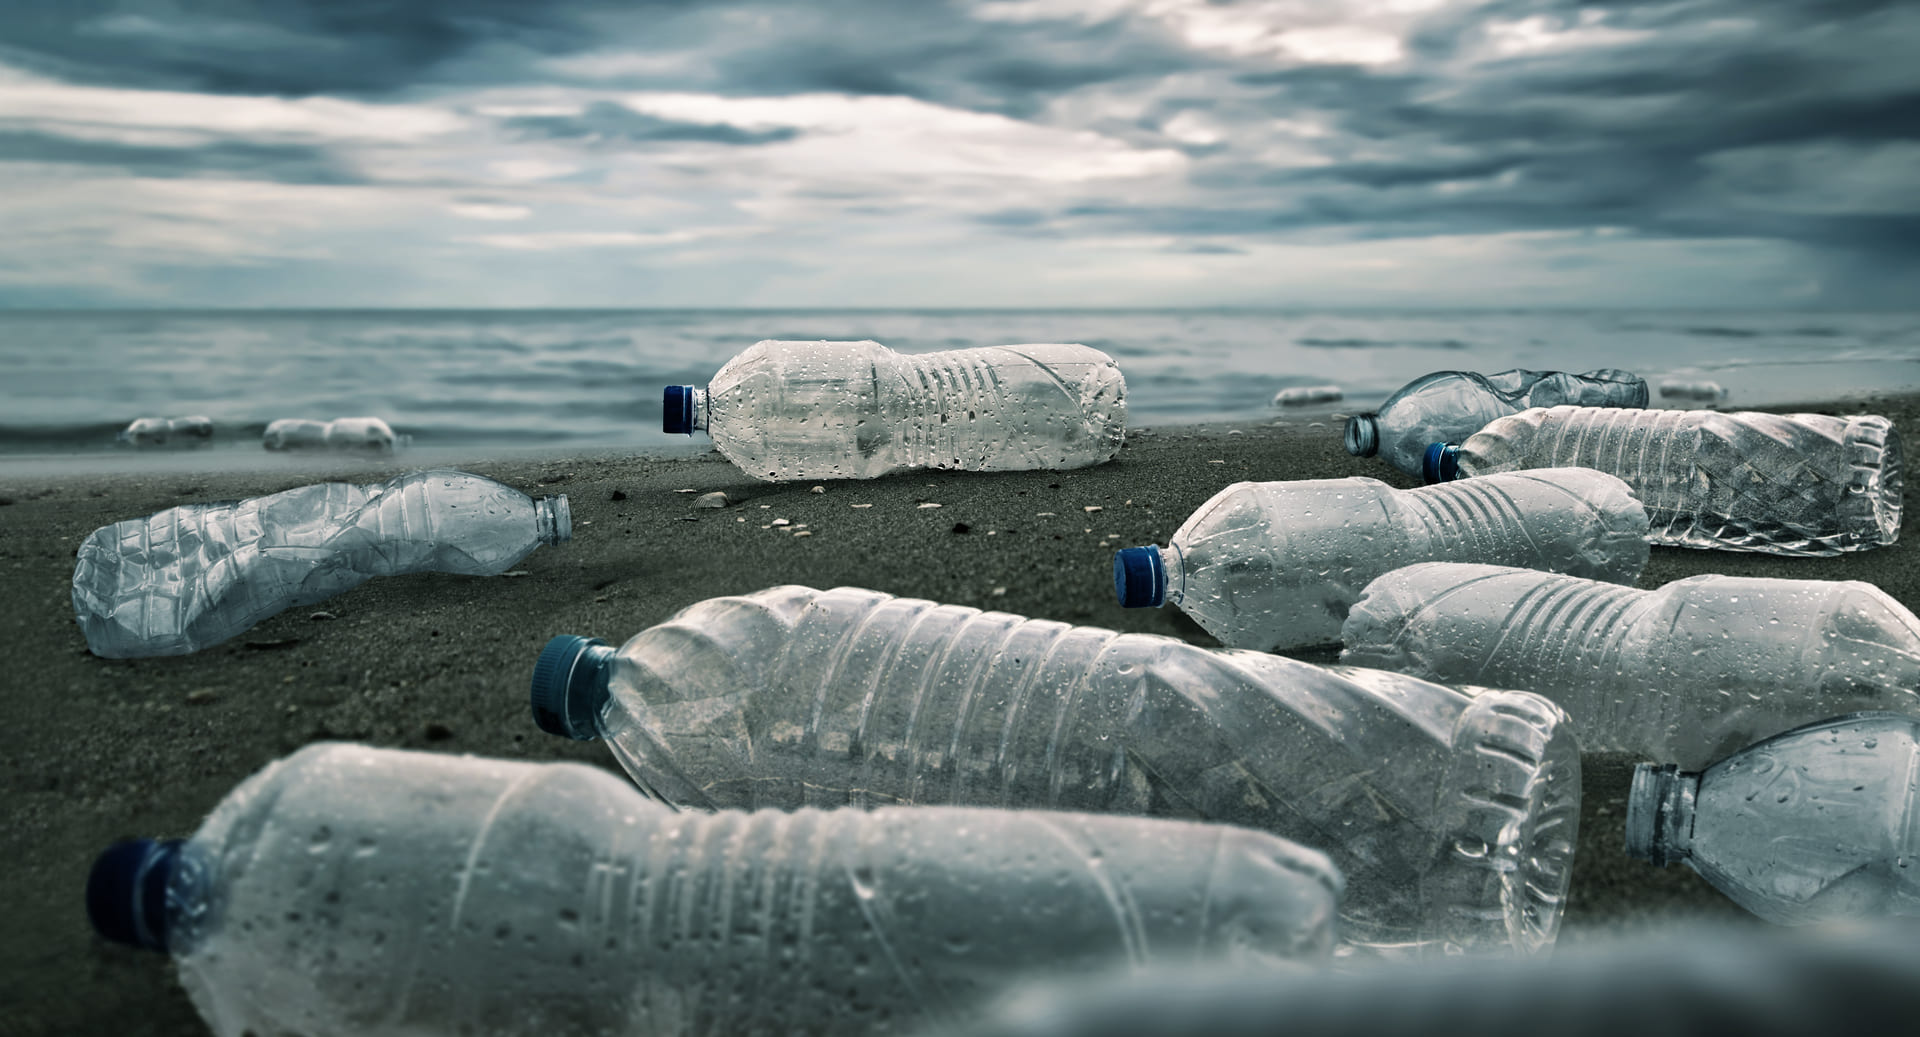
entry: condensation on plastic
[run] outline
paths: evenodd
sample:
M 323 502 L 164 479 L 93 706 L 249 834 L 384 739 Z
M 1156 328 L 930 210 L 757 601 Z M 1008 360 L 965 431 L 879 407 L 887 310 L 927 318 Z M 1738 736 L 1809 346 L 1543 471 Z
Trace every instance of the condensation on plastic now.
M 1648 557 L 1646 512 L 1619 479 L 1588 469 L 1554 469 L 1491 477 L 1402 491 L 1365 478 L 1234 484 L 1195 511 L 1159 552 L 1167 575 L 1167 603 L 1177 605 L 1225 646 L 1272 651 L 1338 641 L 1347 612 L 1369 581 L 1393 569 L 1420 561 L 1453 560 L 1522 566 L 1624 583 L 1636 581 Z
M 1343 662 L 1392 670 L 1435 681 L 1525 688 L 1553 699 L 1571 718 L 1585 750 L 1619 751 L 1697 769 L 1761 738 L 1845 712 L 1886 709 L 1920 712 L 1920 618 L 1868 583 L 1702 575 L 1646 591 L 1563 575 L 1484 565 L 1437 563 L 1400 568 L 1370 583 L 1342 629 Z
M 709 599 L 630 639 L 607 667 L 610 698 L 596 718 L 601 734 L 641 787 L 673 804 L 697 808 L 968 804 L 1200 818 L 1266 830 L 1327 851 L 1348 880 L 1340 927 L 1348 946 L 1382 954 L 1535 951 L 1551 945 L 1560 920 L 1578 819 L 1579 757 L 1562 713 L 1543 698 L 1522 692 L 1466 692 L 1382 671 L 1319 667 L 1262 652 L 1205 650 L 1170 638 L 1109 631 L 845 588 L 776 587 L 748 596 Z
M 171 950 L 190 998 L 219 1037 L 295 1033 L 318 1037 L 477 1033 L 535 1036 L 897 1032 L 920 1024 L 965 1020 L 1015 979 L 1215 957 L 1249 966 L 1326 960 L 1340 880 L 1323 855 L 1259 832 L 1189 823 L 981 809 L 674 813 L 602 769 L 321 744 L 269 766 L 232 791 L 187 844 L 168 891 Z
M 872 478 L 892 471 L 926 468 L 990 471 L 1079 468 L 1108 461 L 1121 449 L 1126 419 L 1124 378 L 1108 355 L 1080 344 L 1026 344 L 913 354 L 896 353 L 874 342 L 760 342 L 727 362 L 707 386 L 702 421 L 718 449 L 749 475 L 770 481 L 810 478 Z
M 320 601 L 377 576 L 423 571 L 497 576 L 543 543 L 558 543 L 571 535 L 565 497 L 534 499 L 508 486 L 465 472 L 436 470 L 409 474 L 382 484 L 315 484 L 249 500 L 182 506 L 97 529 L 78 548 L 71 603 L 93 653 L 112 658 L 186 654 L 231 638 L 287 608 Z
M 1531 468 L 1574 466 L 1596 468 L 1624 479 L 1647 510 L 1653 543 L 1813 557 L 1867 549 L 1897 541 L 1902 508 L 1903 462 L 1899 434 L 1886 417 L 1557 407 L 1531 410 L 1494 422 L 1467 439 L 1458 452 L 1459 472 L 1466 477 Z

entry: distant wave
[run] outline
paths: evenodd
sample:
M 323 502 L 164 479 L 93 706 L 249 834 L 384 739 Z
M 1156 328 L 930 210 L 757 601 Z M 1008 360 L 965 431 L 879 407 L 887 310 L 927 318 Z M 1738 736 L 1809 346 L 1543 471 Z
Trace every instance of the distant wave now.
M 1455 339 L 1423 340 L 1409 340 L 1393 339 L 1385 340 L 1362 338 L 1332 338 L 1309 337 L 1295 339 L 1296 344 L 1312 348 L 1337 349 L 1413 348 L 1426 349 L 1463 350 L 1471 348 L 1468 343 Z

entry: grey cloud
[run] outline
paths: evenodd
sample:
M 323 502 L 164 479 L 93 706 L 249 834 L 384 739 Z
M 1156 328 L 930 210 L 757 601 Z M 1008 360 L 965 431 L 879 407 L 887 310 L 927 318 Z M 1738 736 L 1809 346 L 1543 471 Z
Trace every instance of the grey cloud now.
M 706 142 L 734 145 L 760 145 L 793 139 L 799 132 L 789 127 L 760 130 L 750 130 L 726 124 L 703 124 L 660 119 L 608 101 L 592 104 L 578 116 L 524 116 L 505 120 L 504 125 L 509 131 L 543 139 L 577 141 L 594 144 L 665 142 Z
M 110 168 L 143 177 L 179 177 L 218 174 L 296 184 L 346 185 L 368 182 L 340 160 L 322 150 L 304 146 L 231 141 L 184 147 L 161 147 L 81 140 L 38 133 L 0 131 L 0 164 L 17 162 L 85 165 Z

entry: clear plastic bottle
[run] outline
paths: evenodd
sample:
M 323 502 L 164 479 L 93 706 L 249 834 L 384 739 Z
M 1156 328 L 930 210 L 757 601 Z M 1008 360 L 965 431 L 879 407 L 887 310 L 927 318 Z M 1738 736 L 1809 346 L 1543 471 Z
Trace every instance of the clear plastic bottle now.
M 1512 474 L 1413 490 L 1397 490 L 1370 478 L 1232 484 L 1201 507 L 1171 537 L 1167 547 L 1125 548 L 1115 554 L 1114 579 L 1119 603 L 1126 608 L 1176 605 L 1227 647 L 1272 651 L 1337 642 L 1348 610 L 1369 581 L 1393 569 L 1421 561 L 1448 559 L 1523 566 L 1630 584 L 1637 579 L 1648 558 L 1645 512 L 1620 479 L 1587 469 L 1554 469 Z
M 534 715 L 543 730 L 580 739 L 603 739 L 640 786 L 668 803 L 699 808 L 962 804 L 1189 817 L 1261 829 L 1326 850 L 1347 879 L 1340 929 L 1348 946 L 1377 952 L 1538 951 L 1557 932 L 1578 819 L 1579 757 L 1563 714 L 1544 698 L 1519 691 L 1469 693 L 1381 671 L 1319 667 L 1270 654 L 1202 649 L 1171 638 L 1109 631 L 845 588 L 827 591 L 792 586 L 701 602 L 615 648 L 566 634 L 551 641 L 534 669 Z
M 1847 919 L 1879 919 L 1891 915 L 1920 917 L 1920 719 L 1875 711 L 1832 719 L 1778 735 L 1733 755 L 1700 772 L 1687 773 L 1674 764 L 1637 766 L 1626 805 L 1627 854 L 1662 866 L 1682 860 L 1723 893 L 1758 916 L 1777 924 L 1802 924 Z
M 1436 442 L 1429 449 L 1424 475 L 1428 483 L 1530 468 L 1573 466 L 1594 468 L 1623 478 L 1647 509 L 1653 543 L 1807 556 L 1830 555 L 1895 543 L 1899 535 L 1903 482 L 1902 449 L 1897 431 L 1886 417 L 1558 407 L 1532 410 L 1494 421 L 1458 446 Z
M 1419 477 L 1427 447 L 1434 442 L 1460 442 L 1495 419 L 1531 408 L 1566 404 L 1597 407 L 1645 407 L 1649 401 L 1647 382 L 1632 373 L 1615 369 L 1604 369 L 1578 374 L 1515 369 L 1490 375 L 1455 371 L 1434 372 L 1412 381 L 1389 397 L 1376 411 L 1350 417 L 1345 428 L 1345 445 L 1350 454 L 1362 457 L 1377 456 L 1408 475 Z
M 386 421 L 377 417 L 347 417 L 325 422 L 301 419 L 282 419 L 272 422 L 263 433 L 263 446 L 269 450 L 323 449 L 342 450 L 389 451 L 410 441 L 410 437 L 397 437 Z
M 204 446 L 212 441 L 213 425 L 211 418 L 201 414 L 175 418 L 147 417 L 136 419 L 118 434 L 117 441 L 136 447 L 143 448 L 163 446 L 178 447 Z
M 1491 970 L 1477 961 L 1388 963 L 1342 972 L 1236 970 L 1221 963 L 1156 967 L 1146 972 L 1034 983 L 1005 997 L 980 1021 L 919 1037 L 1428 1037 L 1463 1032 L 1479 1037 L 1720 1037 L 1807 1037 L 1820 1034 L 1889 1035 L 1912 1031 L 1920 979 L 1920 926 L 1887 924 L 1807 931 L 1695 922 L 1602 939 Z
M 1318 385 L 1314 386 L 1300 386 L 1283 389 L 1276 393 L 1271 402 L 1275 407 L 1294 407 L 1336 402 L 1342 400 L 1344 396 L 1343 389 L 1334 385 Z
M 1345 663 L 1387 669 L 1439 682 L 1525 688 L 1551 698 L 1570 715 L 1587 751 L 1624 751 L 1696 770 L 1752 742 L 1816 720 L 1858 710 L 1920 710 L 1920 618 L 1870 583 L 1701 575 L 1646 591 L 1563 575 L 1487 565 L 1436 563 L 1398 568 L 1369 584 L 1342 629 Z
M 1017 978 L 1219 956 L 1251 965 L 1323 961 L 1330 950 L 1340 879 L 1324 855 L 1258 832 L 1192 823 L 973 809 L 674 813 L 602 769 L 568 763 L 541 764 L 320 743 L 273 764 L 235 788 L 188 840 L 122 842 L 103 853 L 89 878 L 86 900 L 96 930 L 109 939 L 171 953 L 190 999 L 218 1037 L 256 1033 L 328 1037 L 445 1034 L 666 1037 L 680 1034 L 885 1033 L 968 1018 Z
M 750 475 L 763 480 L 871 478 L 895 471 L 922 468 L 994 471 L 1079 468 L 1106 462 L 1120 450 L 1125 428 L 1125 382 L 1117 365 L 1105 353 L 1079 344 L 1026 344 L 902 355 L 871 341 L 766 341 L 754 345 L 725 364 L 706 387 L 668 386 L 665 392 L 663 429 L 670 434 L 707 430 L 718 450 Z
M 326 599 L 374 577 L 424 571 L 493 576 L 510 568 L 539 545 L 561 543 L 571 537 L 570 509 L 565 495 L 534 500 L 510 487 L 463 471 L 435 470 L 409 474 L 382 484 L 319 483 L 249 500 L 182 506 L 97 529 L 79 546 L 72 584 L 72 605 L 93 654 L 113 658 L 187 654 L 237 635 L 284 609 Z

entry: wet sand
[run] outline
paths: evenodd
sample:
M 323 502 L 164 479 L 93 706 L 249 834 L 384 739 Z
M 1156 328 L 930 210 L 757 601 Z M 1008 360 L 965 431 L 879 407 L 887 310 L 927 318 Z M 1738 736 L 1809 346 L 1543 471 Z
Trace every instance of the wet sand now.
M 1383 464 L 1346 455 L 1338 421 L 1321 412 L 1244 425 L 1135 430 L 1116 462 L 1075 472 L 907 474 L 869 482 L 775 485 L 754 482 L 717 455 L 667 459 L 604 455 L 470 460 L 458 466 L 537 494 L 567 493 L 576 523 L 572 543 L 538 549 L 510 577 L 483 579 L 428 574 L 377 580 L 321 604 L 289 611 L 224 644 L 184 657 L 112 662 L 88 654 L 68 596 L 75 548 L 95 527 L 180 504 L 256 496 L 319 480 L 270 456 L 246 471 L 0 476 L 0 635 L 9 669 L 0 703 L 7 780 L 0 878 L 13 918 L 0 937 L 0 1033 L 205 1034 L 165 957 L 105 944 L 90 933 L 81 892 L 94 854 L 119 837 L 188 835 L 225 792 L 260 766 L 309 742 L 331 738 L 437 751 L 614 765 L 602 747 L 544 736 L 529 721 L 526 680 L 541 645 L 558 632 L 597 635 L 615 643 L 700 599 L 787 583 L 857 586 L 1032 616 L 1214 642 L 1176 610 L 1123 610 L 1114 603 L 1110 572 L 1113 549 L 1164 541 L 1191 511 L 1231 481 L 1373 476 L 1400 487 L 1414 484 Z M 1630 758 L 1585 756 L 1581 837 L 1561 943 L 1694 917 L 1745 925 L 1747 916 L 1685 868 L 1658 869 L 1623 856 L 1621 829 Z M 1911 541 L 1831 560 L 1656 548 L 1639 586 L 1648 588 L 1700 573 L 1871 580 L 1910 608 L 1920 607 L 1920 567 Z M 1913 430 L 1920 397 L 1864 395 L 1841 404 L 1768 409 L 1882 414 Z M 334 467 L 324 477 L 375 482 L 414 468 L 402 457 Z M 696 510 L 689 490 L 726 492 L 734 503 L 722 510 Z M 1331 649 L 1299 655 L 1331 662 Z

